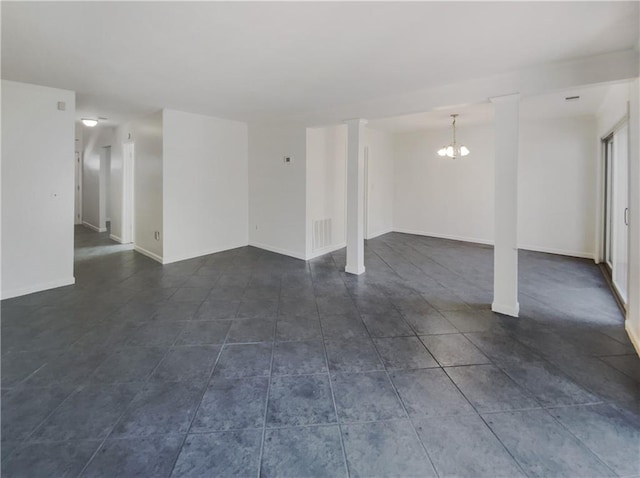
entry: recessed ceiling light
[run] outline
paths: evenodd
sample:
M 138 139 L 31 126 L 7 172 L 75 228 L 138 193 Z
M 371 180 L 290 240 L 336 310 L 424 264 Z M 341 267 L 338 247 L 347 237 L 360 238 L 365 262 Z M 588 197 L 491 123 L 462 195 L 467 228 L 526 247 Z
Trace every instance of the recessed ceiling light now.
M 581 97 L 579 96 L 569 96 L 564 98 L 566 99 L 564 100 L 569 101 L 575 101 L 579 99 Z
M 85 118 L 81 119 L 81 120 L 84 125 L 88 127 L 94 127 L 97 125 L 98 121 L 99 120 L 94 119 Z

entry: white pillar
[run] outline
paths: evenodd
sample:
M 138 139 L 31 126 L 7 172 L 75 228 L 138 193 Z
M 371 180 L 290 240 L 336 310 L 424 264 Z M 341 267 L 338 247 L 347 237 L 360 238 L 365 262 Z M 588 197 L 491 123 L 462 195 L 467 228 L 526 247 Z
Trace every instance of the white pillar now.
M 358 275 L 365 273 L 364 257 L 364 132 L 367 121 L 363 119 L 345 120 L 348 127 L 347 145 L 347 257 L 345 272 Z
M 495 189 L 494 206 L 495 212 L 494 239 L 495 243 L 494 252 L 494 296 L 492 306 L 492 311 L 515 317 L 519 316 L 518 287 L 518 260 L 517 237 L 518 162 L 519 108 L 519 94 L 490 98 L 495 107 Z

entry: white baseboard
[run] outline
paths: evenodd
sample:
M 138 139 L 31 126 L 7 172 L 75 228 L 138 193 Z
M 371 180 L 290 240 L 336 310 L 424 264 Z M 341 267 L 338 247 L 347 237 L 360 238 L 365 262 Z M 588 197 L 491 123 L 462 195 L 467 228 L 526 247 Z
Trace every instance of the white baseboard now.
M 635 349 L 637 354 L 640 356 L 640 338 L 637 334 L 633 329 L 629 320 L 625 320 L 625 329 L 627 333 L 629 338 Z
M 2 300 L 34 293 L 75 284 L 75 277 L 62 279 L 34 285 L 26 287 L 8 290 L 3 290 L 1 296 Z
M 250 241 L 248 245 L 254 247 L 276 253 L 303 260 L 306 260 L 304 254 L 300 254 L 295 252 L 280 248 Z
M 246 242 L 238 244 L 234 244 L 226 246 L 218 247 L 200 251 L 193 253 L 189 253 L 179 256 L 171 257 L 167 258 L 166 255 L 163 259 L 163 264 L 167 264 L 172 263 L 204 256 L 234 249 L 247 246 L 249 244 Z
M 121 238 L 120 237 L 113 234 L 110 234 L 110 239 L 114 241 L 122 244 L 123 242 Z
M 494 312 L 513 317 L 519 317 L 519 303 L 516 303 L 515 306 L 511 305 L 499 304 L 493 301 L 491 308 L 492 311 Z
M 99 233 L 105 232 L 108 230 L 105 228 L 100 228 L 96 226 L 85 221 L 84 222 L 83 220 L 82 225 L 96 232 L 101 232 Z
M 494 240 L 480 239 L 476 238 L 452 235 L 427 232 L 407 229 L 395 228 L 394 227 L 393 232 L 403 233 L 430 237 L 474 243 L 494 246 Z M 581 258 L 594 259 L 594 253 L 590 252 L 575 251 L 553 248 L 528 245 L 519 245 L 518 249 L 536 252 L 546 253 Z
M 435 233 L 415 230 L 399 228 L 393 228 L 392 232 L 396 232 L 408 234 L 424 236 L 445 239 L 466 242 L 488 245 L 494 245 L 493 240 L 474 238 L 454 235 Z
M 541 247 L 536 246 L 520 245 L 519 249 L 531 251 L 535 252 L 539 252 L 559 255 L 582 258 L 594 259 L 594 254 L 592 253 L 565 250 L 553 248 Z
M 339 244 L 325 247 L 316 251 L 312 252 L 311 254 L 307 255 L 306 260 L 310 260 L 317 257 L 339 250 L 346 247 L 346 243 L 344 242 Z
M 393 228 L 389 228 L 384 230 L 369 234 L 368 237 L 365 238 L 368 240 L 373 239 L 380 236 L 393 232 L 394 232 Z
M 134 245 L 134 250 L 158 262 L 162 264 L 163 264 L 163 258 L 160 256 L 137 245 Z

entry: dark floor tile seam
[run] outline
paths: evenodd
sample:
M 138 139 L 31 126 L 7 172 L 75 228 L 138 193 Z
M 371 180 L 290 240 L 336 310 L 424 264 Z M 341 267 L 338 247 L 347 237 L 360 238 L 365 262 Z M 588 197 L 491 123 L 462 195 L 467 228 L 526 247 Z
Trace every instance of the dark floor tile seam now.
M 383 370 L 378 370 L 378 372 L 384 373 L 393 390 L 397 400 L 403 410 L 404 416 L 403 420 L 408 421 L 415 438 L 422 448 L 437 478 L 440 476 L 430 455 L 425 445 L 420 438 L 414 422 L 412 421 L 404 403 L 401 398 L 396 386 L 391 379 L 389 372 L 381 355 L 376 346 L 374 341 L 365 324 L 360 313 L 358 312 L 358 317 L 363 326 L 364 327 L 369 339 L 373 344 L 373 348 L 380 362 L 383 366 Z M 340 420 L 336 408 L 336 415 L 339 422 Z M 341 431 L 343 426 L 339 425 L 341 429 Z M 346 458 L 346 451 L 345 453 L 345 460 Z
M 593 457 L 602 465 L 611 472 L 611 476 L 620 476 L 594 451 L 584 442 L 566 426 L 551 413 L 547 409 L 543 409 L 545 413 L 551 417 L 551 419 L 563 429 L 580 445 Z M 526 410 L 513 410 L 512 412 L 521 412 Z M 583 405 L 573 405 L 577 407 Z M 484 417 L 480 416 L 484 421 Z M 510 413 L 508 412 L 502 412 L 505 413 Z
M 439 262 L 432 257 L 425 256 L 421 251 L 411 244 L 404 242 L 404 245 L 408 248 L 412 249 L 419 255 L 426 258 L 446 270 L 453 274 L 461 280 L 461 282 L 468 284 L 475 287 L 474 283 L 467 282 L 466 277 L 452 270 Z M 415 266 L 419 271 L 425 275 L 433 280 L 441 286 L 448 290 L 452 290 L 446 286 L 435 278 L 427 274 L 427 272 L 421 267 Z M 404 259 L 411 263 L 415 262 L 403 255 L 405 254 L 400 253 Z M 439 311 L 441 309 L 435 308 Z M 463 302 L 468 305 L 464 300 Z
M 347 477 L 351 476 L 344 442 L 342 426 L 340 424 L 340 420 L 337 408 L 333 384 L 331 377 L 328 356 L 324 331 L 322 321 L 318 319 L 323 351 L 327 373 L 329 377 L 329 387 L 334 411 L 339 432 L 340 443 L 344 465 L 347 473 Z M 316 308 L 319 316 L 319 307 L 316 299 Z M 312 286 L 316 285 L 312 276 Z M 331 259 L 335 267 L 335 262 L 332 255 Z
M 624 371 L 616 367 L 614 367 L 603 359 L 603 358 L 614 357 L 618 357 L 627 355 L 631 355 L 635 357 L 638 357 L 638 360 L 640 360 L 640 354 L 622 354 L 620 355 L 616 355 L 598 356 L 594 357 L 596 358 L 606 365 L 610 367 L 629 378 L 635 382 L 636 383 L 640 385 L 640 381 L 635 377 Z
M 489 425 L 483 416 L 476 408 L 463 392 L 455 381 L 447 374 L 445 369 L 443 367 L 443 370 L 450 381 L 453 385 L 469 404 L 471 409 L 475 411 L 476 416 L 480 417 L 484 424 L 498 442 L 508 454 L 521 471 L 523 474 L 523 476 L 531 476 L 525 472 L 524 468 L 516 458 L 514 454 L 510 451 L 500 438 Z M 504 411 L 499 412 L 494 413 L 509 413 Z M 538 411 L 538 408 L 534 409 Z
M 272 378 L 273 365 L 275 353 L 275 345 L 272 344 L 271 348 L 271 352 L 267 385 L 263 418 L 262 425 L 262 432 L 260 442 L 260 447 L 258 459 L 258 467 L 257 474 L 258 478 L 260 478 L 262 466 L 264 451 L 264 447 L 266 435 L 267 427 L 267 420 L 269 400 Z M 277 327 L 277 318 L 275 326 Z
M 113 432 L 124 416 L 131 408 L 135 402 L 136 398 L 144 392 L 144 384 L 124 408 L 108 432 L 83 467 L 78 476 L 82 476 L 82 475 L 110 437 Z M 138 383 L 146 384 L 150 382 L 150 379 L 166 358 L 173 346 L 169 346 L 165 351 L 162 357 L 147 376 L 145 380 Z M 172 345 L 178 340 L 179 333 L 174 340 Z M 221 347 L 218 353 L 218 357 L 222 349 Z M 206 387 L 204 387 L 204 388 L 206 392 Z M 213 372 L 213 367 L 211 372 Z
M 170 471 L 167 476 L 171 476 L 181 453 L 188 436 L 189 436 L 190 432 L 205 395 L 208 389 L 223 351 L 230 329 L 226 333 L 223 343 L 219 347 L 218 353 L 211 369 L 208 377 L 204 384 L 202 391 L 194 411 L 188 427 L 171 466 Z M 180 336 L 176 337 L 176 342 Z M 86 468 L 90 462 L 84 467 Z

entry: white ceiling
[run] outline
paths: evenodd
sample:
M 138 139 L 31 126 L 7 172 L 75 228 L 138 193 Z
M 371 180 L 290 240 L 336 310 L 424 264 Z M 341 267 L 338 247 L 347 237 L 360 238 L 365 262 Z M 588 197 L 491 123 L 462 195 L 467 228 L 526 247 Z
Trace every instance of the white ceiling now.
M 538 119 L 564 117 L 586 116 L 595 115 L 601 107 L 605 97 L 612 85 L 607 84 L 554 92 L 542 95 L 523 97 L 520 103 L 520 118 L 525 119 Z M 384 118 L 369 121 L 369 126 L 376 129 L 394 132 L 407 132 L 435 128 L 445 127 L 451 123 L 451 114 L 458 113 L 457 126 L 480 124 L 493 122 L 494 116 L 494 106 L 489 102 L 476 104 L 452 106 L 422 113 Z M 577 100 L 567 101 L 565 97 L 580 96 Z
M 438 85 L 512 71 L 533 66 L 633 48 L 638 43 L 638 2 L 606 2 L 599 2 L 261 2 L 2 2 L 2 78 L 74 90 L 78 93 L 78 116 L 105 116 L 114 120 L 164 107 L 243 120 L 291 116 L 346 103 L 353 103 Z

